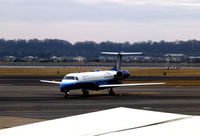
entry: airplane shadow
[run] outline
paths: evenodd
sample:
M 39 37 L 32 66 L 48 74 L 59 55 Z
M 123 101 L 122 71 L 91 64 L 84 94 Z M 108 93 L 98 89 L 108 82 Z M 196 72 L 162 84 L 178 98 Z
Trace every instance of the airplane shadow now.
M 35 96 L 18 96 L 4 97 L 0 97 L 0 102 L 5 101 L 56 101 L 54 100 L 59 101 L 67 100 L 65 101 L 74 100 L 142 100 L 140 99 L 146 100 L 167 99 L 177 99 L 175 100 L 182 99 L 187 99 L 185 100 L 194 99 L 200 99 L 200 96 L 195 96 L 181 95 L 175 94 L 177 95 L 171 95 L 145 94 L 135 94 L 121 93 L 117 93 L 113 96 L 109 96 L 109 95 L 105 93 L 106 94 L 91 94 L 87 96 L 83 96 L 82 94 L 70 94 L 68 98 L 64 98 L 64 94 L 46 94 L 46 96 L 39 96 L 41 97 Z
M 65 99 L 68 100 L 85 100 L 83 99 L 88 100 L 115 100 L 124 99 L 124 100 L 128 99 L 132 100 L 133 99 L 177 99 L 175 100 L 180 99 L 200 99 L 200 96 L 193 96 L 175 95 L 177 96 L 171 95 L 165 95 L 149 94 L 133 94 L 121 93 L 117 93 L 117 94 L 113 96 L 109 96 L 108 94 L 98 94 L 92 95 L 94 94 L 85 97 L 81 95 L 75 94 L 77 95 L 71 95 L 67 98 Z

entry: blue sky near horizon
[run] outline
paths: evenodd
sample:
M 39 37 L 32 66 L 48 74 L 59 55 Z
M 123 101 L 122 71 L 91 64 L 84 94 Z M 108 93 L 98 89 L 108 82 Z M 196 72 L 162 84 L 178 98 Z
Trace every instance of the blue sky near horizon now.
M 132 42 L 149 40 L 156 41 L 164 40 L 169 41 L 195 39 L 200 40 L 200 0 L 0 0 L 0 37 L 7 39 L 27 39 L 36 38 L 40 39 L 51 38 L 55 38 L 67 40 L 71 42 L 84 41 L 88 40 L 97 42 L 106 41 L 123 42 L 128 41 Z

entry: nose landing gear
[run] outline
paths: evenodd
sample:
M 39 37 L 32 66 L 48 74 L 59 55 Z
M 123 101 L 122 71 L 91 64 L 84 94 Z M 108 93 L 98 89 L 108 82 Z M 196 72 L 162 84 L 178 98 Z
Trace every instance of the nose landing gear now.
M 68 98 L 69 94 L 69 91 L 65 91 L 65 96 L 63 97 Z
M 65 93 L 65 96 L 63 97 L 68 98 L 69 94 L 70 94 L 69 91 L 69 90 L 64 89 L 60 89 L 62 90 L 60 91 Z

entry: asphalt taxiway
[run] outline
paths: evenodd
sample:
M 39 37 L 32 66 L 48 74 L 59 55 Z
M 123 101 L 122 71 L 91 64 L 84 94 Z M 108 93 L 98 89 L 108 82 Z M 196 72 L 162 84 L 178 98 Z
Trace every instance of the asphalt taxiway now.
M 89 97 L 83 97 L 80 90 L 75 90 L 71 91 L 69 98 L 65 99 L 64 94 L 59 91 L 59 86 L 0 86 L 0 116 L 9 118 L 10 117 L 24 118 L 44 120 L 59 118 L 64 117 L 97 111 L 118 107 L 127 107 L 132 108 L 166 112 L 175 113 L 194 115 L 200 115 L 200 86 L 144 86 L 115 88 L 116 96 L 108 96 L 107 91 L 91 92 Z

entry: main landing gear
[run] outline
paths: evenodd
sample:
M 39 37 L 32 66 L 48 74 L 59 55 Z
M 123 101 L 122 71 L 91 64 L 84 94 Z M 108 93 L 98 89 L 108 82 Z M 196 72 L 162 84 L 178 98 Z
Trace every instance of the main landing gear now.
M 82 89 L 82 93 L 84 97 L 87 97 L 89 95 L 89 91 L 86 89 Z
M 114 96 L 115 95 L 115 91 L 114 93 L 113 88 L 109 88 L 109 96 Z
M 89 91 L 86 89 L 82 89 L 82 93 L 84 97 L 87 97 L 89 95 Z M 114 93 L 113 88 L 108 88 L 109 92 L 109 96 L 114 96 L 115 95 L 115 91 Z M 63 90 L 61 91 L 65 93 L 65 96 L 63 97 L 68 98 L 70 93 L 69 90 Z

